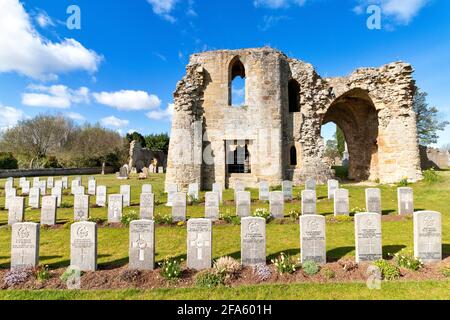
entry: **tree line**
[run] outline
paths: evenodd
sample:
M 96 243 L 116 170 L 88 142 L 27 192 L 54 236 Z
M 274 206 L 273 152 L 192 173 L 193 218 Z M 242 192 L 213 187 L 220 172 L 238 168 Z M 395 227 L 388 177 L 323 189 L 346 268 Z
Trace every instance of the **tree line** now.
M 138 133 L 129 134 L 125 137 L 114 131 L 103 127 L 99 124 L 90 124 L 76 125 L 72 120 L 60 115 L 39 115 L 34 118 L 21 121 L 16 125 L 0 134 L 0 169 L 35 168 L 73 168 L 107 166 L 119 167 L 128 162 L 129 153 L 130 137 L 142 137 L 146 143 L 142 147 L 147 146 L 151 149 L 167 152 L 170 137 L 166 134 L 143 136 Z

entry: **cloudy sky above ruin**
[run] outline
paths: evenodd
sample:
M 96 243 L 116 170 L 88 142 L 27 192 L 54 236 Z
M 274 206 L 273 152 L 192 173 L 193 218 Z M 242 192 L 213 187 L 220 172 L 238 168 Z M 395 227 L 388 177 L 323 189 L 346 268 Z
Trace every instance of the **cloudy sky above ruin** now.
M 204 50 L 233 49 L 269 45 L 283 51 L 290 56 L 312 63 L 323 77 L 346 75 L 358 67 L 377 66 L 393 61 L 402 60 L 413 64 L 418 87 L 429 93 L 429 102 L 439 108 L 444 118 L 450 119 L 450 53 L 450 1 L 442 0 L 237 0 L 217 1 L 195 0 L 95 0 L 54 0 L 0 0 L 0 130 L 13 125 L 18 121 L 41 113 L 61 113 L 80 123 L 99 123 L 124 134 L 135 129 L 143 134 L 169 132 L 172 109 L 172 97 L 177 81 L 181 79 L 190 54 Z M 367 8 L 375 3 L 382 10 L 381 29 L 369 30 Z M 77 5 L 81 11 L 81 30 L 69 29 L 66 22 L 70 15 L 66 12 L 70 5 Z M 439 144 L 450 143 L 450 127 L 441 136 Z

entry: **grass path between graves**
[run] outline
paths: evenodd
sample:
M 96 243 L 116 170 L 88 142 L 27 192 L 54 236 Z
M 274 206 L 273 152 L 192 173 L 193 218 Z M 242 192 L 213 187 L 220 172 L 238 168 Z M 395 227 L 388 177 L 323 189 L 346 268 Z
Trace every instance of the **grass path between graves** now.
M 296 291 L 301 290 L 311 293 L 304 298 L 343 298 L 374 297 L 383 298 L 380 292 L 365 292 L 364 285 L 354 284 L 334 284 L 319 286 L 315 289 L 317 285 L 299 284 L 295 285 L 262 287 L 247 287 L 236 289 L 223 288 L 212 292 L 192 289 L 174 290 L 104 292 L 101 298 L 120 298 L 128 295 L 146 298 L 194 297 L 234 298 L 236 294 L 241 293 L 243 297 L 296 298 L 303 297 Z M 383 215 L 387 217 L 382 223 L 383 237 L 383 253 L 386 258 L 389 253 L 395 253 L 404 248 L 413 250 L 413 223 L 411 217 L 397 219 L 397 185 L 378 185 L 382 192 Z M 444 258 L 450 256 L 450 171 L 438 172 L 441 181 L 433 183 L 421 182 L 410 185 L 414 190 L 415 210 L 434 210 L 442 213 L 443 241 Z M 297 200 L 292 203 L 286 203 L 285 208 L 286 219 L 279 221 L 271 221 L 267 226 L 267 255 L 269 260 L 277 256 L 282 252 L 298 257 L 300 249 L 298 221 L 291 220 L 287 216 L 291 210 L 300 210 L 300 204 Z M 129 230 L 125 228 L 100 228 L 98 232 L 98 262 L 101 269 L 127 266 L 128 261 L 128 244 Z M 70 229 L 62 227 L 55 229 L 41 229 L 40 248 L 40 264 L 54 268 L 64 268 L 70 265 Z M 125 181 L 118 181 L 114 175 L 96 176 L 97 185 L 107 185 L 109 194 L 118 193 L 121 184 L 131 184 L 131 207 L 124 209 L 125 213 L 133 210 L 139 213 L 139 196 L 142 184 L 149 183 L 153 185 L 155 199 L 160 202 L 155 208 L 155 214 L 160 215 L 170 214 L 171 208 L 165 207 L 166 197 L 163 191 L 165 175 L 151 175 L 147 181 L 140 181 L 135 178 Z M 334 260 L 354 256 L 354 223 L 350 221 L 335 223 L 327 222 L 327 258 Z M 176 257 L 186 257 L 186 226 L 156 226 L 156 261 L 158 262 L 169 256 Z M 213 227 L 213 259 L 228 255 L 240 259 L 240 226 L 226 224 Z M 424 282 L 419 284 L 415 283 L 401 283 L 404 290 L 396 289 L 397 281 L 394 286 L 386 282 L 385 289 L 392 297 L 405 298 L 419 298 L 424 295 L 436 298 L 448 297 L 450 289 L 444 290 L 443 283 Z M 0 179 L 0 268 L 8 270 L 10 263 L 10 247 L 11 231 L 7 224 L 7 211 L 3 209 L 5 179 Z M 0 293 L 0 297 L 52 297 L 77 295 L 81 298 L 97 297 L 95 293 L 78 293 L 70 292 L 50 293 L 30 292 L 26 294 L 6 291 Z M 350 208 L 363 210 L 365 206 L 365 186 L 357 184 L 345 184 L 341 186 L 350 190 Z M 333 211 L 333 202 L 326 199 L 327 191 L 325 186 L 317 186 L 318 213 L 331 218 Z M 64 208 L 58 209 L 58 224 L 62 225 L 73 220 L 73 197 L 67 194 L 63 198 Z M 201 205 L 188 206 L 187 217 L 203 217 L 205 208 Z M 263 207 L 268 208 L 268 203 L 257 201 L 258 191 L 252 188 L 252 210 Z M 25 215 L 27 221 L 40 222 L 40 210 L 27 209 Z M 107 219 L 107 208 L 91 208 L 91 217 Z M 230 202 L 220 209 L 222 214 L 235 215 L 234 203 Z M 225 190 L 224 200 L 233 200 L 233 190 Z M 297 197 L 303 188 L 296 187 L 293 194 Z M 422 288 L 420 294 L 409 290 L 418 287 Z M 84 175 L 83 184 L 87 187 L 88 178 Z M 95 204 L 95 198 L 91 197 L 91 204 Z
M 450 281 L 425 281 L 421 282 L 384 282 L 380 290 L 369 290 L 364 283 L 303 284 L 275 285 L 245 286 L 236 288 L 196 289 L 173 289 L 139 290 L 89 291 L 0 291 L 0 300 L 131 300 L 450 300 Z

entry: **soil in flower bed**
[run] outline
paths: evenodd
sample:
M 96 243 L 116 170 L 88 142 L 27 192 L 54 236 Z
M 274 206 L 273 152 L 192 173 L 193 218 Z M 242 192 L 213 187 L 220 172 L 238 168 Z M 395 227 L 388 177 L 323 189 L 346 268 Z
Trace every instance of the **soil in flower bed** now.
M 81 290 L 107 290 L 130 289 L 184 288 L 195 287 L 195 279 L 198 272 L 191 270 L 184 270 L 180 279 L 168 280 L 161 276 L 159 269 L 152 271 L 137 271 L 129 270 L 127 266 L 109 270 L 101 266 L 97 272 L 84 272 L 81 277 Z M 270 277 L 263 282 L 254 274 L 252 267 L 246 267 L 236 274 L 226 280 L 226 285 L 232 287 L 260 284 L 325 283 L 364 282 L 368 279 L 367 273 L 368 263 L 355 264 L 353 259 L 342 259 L 338 261 L 326 264 L 316 275 L 310 276 L 299 270 L 292 274 L 279 274 L 273 265 L 268 266 L 271 272 Z M 61 268 L 50 271 L 51 277 L 47 280 L 39 281 L 32 274 L 25 282 L 9 287 L 5 284 L 4 280 L 9 270 L 4 269 L 0 270 L 1 290 L 16 290 L 67 289 L 66 283 L 59 279 L 66 269 Z M 417 271 L 413 271 L 406 269 L 401 269 L 401 277 L 397 281 L 448 280 L 441 272 L 443 267 L 450 267 L 450 257 L 437 264 L 428 265 Z

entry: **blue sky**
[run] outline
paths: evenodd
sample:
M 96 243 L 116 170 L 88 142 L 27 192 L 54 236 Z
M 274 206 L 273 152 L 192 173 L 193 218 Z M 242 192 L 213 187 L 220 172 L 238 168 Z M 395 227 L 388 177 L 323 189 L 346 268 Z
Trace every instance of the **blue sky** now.
M 429 94 L 429 102 L 439 108 L 443 118 L 450 120 L 450 1 L 440 0 L 237 0 L 217 1 L 195 0 L 95 0 L 50 1 L 46 0 L 0 0 L 0 114 L 0 130 L 13 125 L 19 120 L 42 113 L 60 113 L 71 117 L 78 122 L 98 122 L 121 133 L 136 130 L 144 134 L 170 131 L 172 93 L 182 76 L 190 54 L 204 50 L 231 49 L 269 45 L 283 51 L 289 55 L 313 64 L 322 76 L 342 76 L 359 67 L 376 66 L 398 60 L 410 62 L 414 66 L 417 85 Z M 382 8 L 381 30 L 369 30 L 366 25 L 368 17 L 366 10 L 372 3 Z M 81 11 L 81 30 L 70 30 L 67 26 L 67 7 L 77 5 Z M 439 145 L 450 142 L 450 128 L 441 134 Z M 323 132 L 326 137 L 331 136 L 332 127 Z

